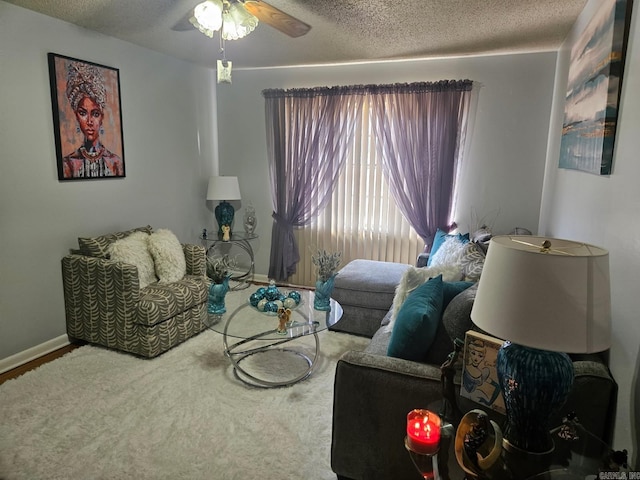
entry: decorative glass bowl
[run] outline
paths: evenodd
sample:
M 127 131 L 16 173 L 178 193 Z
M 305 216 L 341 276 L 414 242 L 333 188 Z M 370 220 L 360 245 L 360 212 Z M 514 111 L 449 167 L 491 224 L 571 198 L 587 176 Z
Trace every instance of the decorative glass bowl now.
M 268 315 L 277 315 L 278 309 L 282 307 L 293 310 L 301 303 L 301 296 L 299 292 L 294 290 L 286 292 L 280 291 L 273 280 L 268 287 L 259 287 L 255 292 L 250 295 L 248 300 L 250 305 L 259 311 Z

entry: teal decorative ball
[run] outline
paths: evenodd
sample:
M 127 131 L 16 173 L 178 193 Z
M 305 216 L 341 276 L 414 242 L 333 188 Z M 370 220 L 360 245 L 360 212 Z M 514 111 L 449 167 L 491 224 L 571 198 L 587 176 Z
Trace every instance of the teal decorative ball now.
M 263 296 L 262 296 L 257 293 L 252 293 L 249 299 L 251 306 L 256 307 L 257 307 L 259 301 L 263 299 Z
M 280 295 L 280 293 L 277 287 L 275 286 L 271 286 L 266 289 L 265 298 L 269 301 L 273 301 L 278 299 Z
M 278 306 L 275 302 L 271 301 L 269 301 L 265 304 L 264 311 L 267 312 L 271 312 L 276 313 L 278 310 Z
M 290 293 L 289 291 L 288 297 L 293 299 L 297 305 L 299 304 L 301 300 L 301 296 L 299 292 L 297 291 L 291 291 Z

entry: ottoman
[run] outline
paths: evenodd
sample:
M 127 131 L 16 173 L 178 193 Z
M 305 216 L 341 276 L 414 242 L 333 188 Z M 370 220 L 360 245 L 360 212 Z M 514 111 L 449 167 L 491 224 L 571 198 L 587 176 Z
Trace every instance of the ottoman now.
M 350 262 L 341 269 L 336 277 L 332 297 L 340 303 L 343 309 L 343 317 L 333 326 L 329 328 L 332 330 L 364 336 L 371 338 L 379 328 L 383 319 L 391 307 L 397 286 L 400 282 L 405 271 L 410 268 L 409 264 L 358 259 Z

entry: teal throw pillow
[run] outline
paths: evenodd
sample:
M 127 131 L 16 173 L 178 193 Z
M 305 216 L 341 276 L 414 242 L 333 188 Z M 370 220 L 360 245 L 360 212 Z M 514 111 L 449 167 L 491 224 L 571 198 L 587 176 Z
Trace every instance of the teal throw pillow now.
M 462 243 L 465 244 L 470 241 L 469 233 L 463 234 L 448 234 L 441 229 L 437 229 L 431 248 L 429 256 L 427 262 L 427 266 L 431 266 L 432 260 L 435 254 L 442 245 L 448 238 L 455 237 Z
M 424 283 L 410 293 L 397 314 L 387 351 L 388 356 L 417 361 L 421 361 L 428 351 L 434 339 L 442 315 L 443 295 L 443 283 L 441 275 Z
M 457 333 L 453 335 L 452 330 L 463 332 L 460 338 L 464 338 L 464 332 L 469 329 L 471 324 L 471 320 L 469 315 L 477 287 L 477 283 L 458 281 L 460 282 L 443 282 L 443 298 L 442 319 L 435 334 L 435 338 L 423 362 L 435 365 L 441 365 L 447 358 L 454 348 L 453 339 L 460 336 Z M 460 308 L 462 304 L 466 308 Z M 466 303 L 464 299 L 469 299 Z
M 449 304 L 457 295 L 473 285 L 474 285 L 474 282 L 460 281 L 456 281 L 454 282 L 443 282 L 443 303 L 442 307 L 443 313 Z

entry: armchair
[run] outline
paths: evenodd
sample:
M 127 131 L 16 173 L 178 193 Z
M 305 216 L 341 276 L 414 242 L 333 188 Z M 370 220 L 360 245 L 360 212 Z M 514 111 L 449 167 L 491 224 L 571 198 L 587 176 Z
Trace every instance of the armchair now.
M 206 276 L 206 259 L 204 247 L 196 245 L 182 245 L 186 263 L 187 274 L 180 280 L 170 283 L 152 283 L 141 289 L 137 266 L 107 258 L 107 246 L 132 231 L 100 237 L 92 243 L 97 249 L 87 248 L 86 239 L 79 239 L 80 250 L 76 250 L 62 259 L 62 269 L 67 333 L 71 340 L 78 339 L 146 357 L 155 357 L 203 330 L 206 325 L 209 281 Z M 135 230 L 150 231 L 150 227 Z

